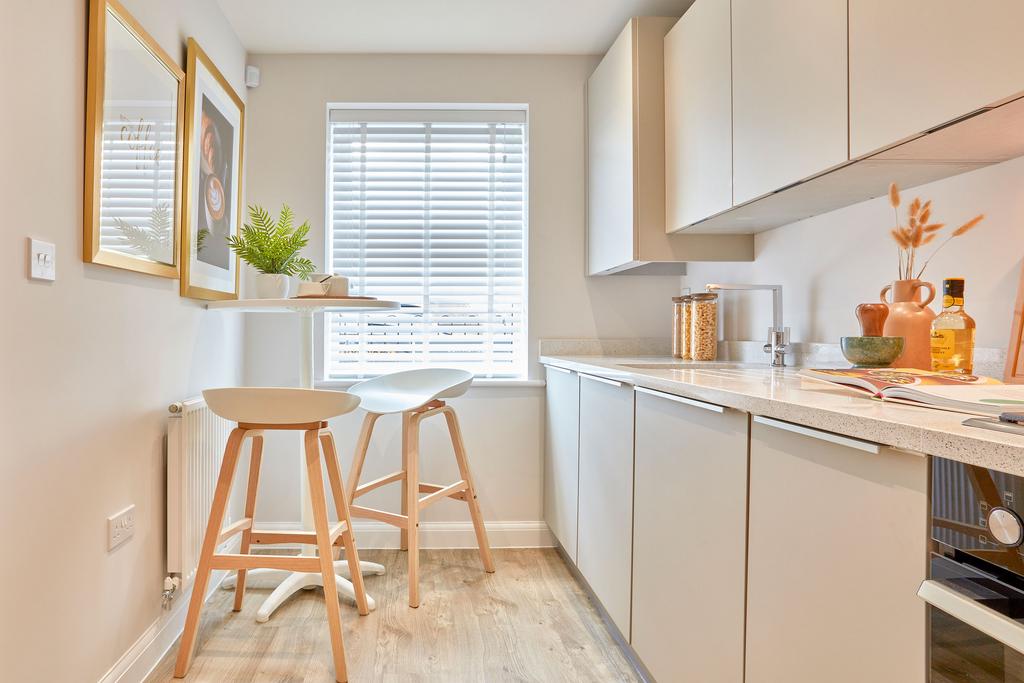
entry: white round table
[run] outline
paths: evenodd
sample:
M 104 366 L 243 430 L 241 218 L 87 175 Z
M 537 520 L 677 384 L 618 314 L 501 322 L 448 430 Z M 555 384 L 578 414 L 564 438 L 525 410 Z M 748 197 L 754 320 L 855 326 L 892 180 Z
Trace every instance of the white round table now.
M 250 299 L 215 301 L 207 304 L 208 310 L 228 310 L 246 313 L 267 313 L 290 314 L 298 318 L 301 332 L 300 373 L 299 387 L 314 389 L 314 314 L 326 312 L 370 312 L 400 310 L 400 302 L 369 299 L 308 298 L 304 299 Z M 322 576 L 318 573 L 307 573 L 270 569 L 256 569 L 247 571 L 247 585 L 254 587 L 276 587 L 257 612 L 257 621 L 266 622 L 274 611 L 298 590 L 322 585 Z M 313 530 L 312 513 L 305 467 L 300 466 L 300 493 L 302 504 L 302 525 L 305 530 Z M 347 561 L 335 561 L 338 593 L 354 601 L 354 590 L 351 583 Z M 360 562 L 363 573 L 384 574 L 384 565 L 368 562 Z M 301 555 L 314 555 L 314 546 L 302 546 Z M 230 576 L 222 585 L 226 588 L 233 588 L 235 576 Z M 374 599 L 367 594 L 368 605 L 371 610 L 376 608 Z

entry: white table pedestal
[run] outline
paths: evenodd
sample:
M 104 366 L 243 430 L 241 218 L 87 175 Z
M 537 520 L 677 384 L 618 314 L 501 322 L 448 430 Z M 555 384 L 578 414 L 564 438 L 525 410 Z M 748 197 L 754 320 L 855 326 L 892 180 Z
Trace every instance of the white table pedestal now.
M 395 301 L 335 300 L 331 301 L 314 299 L 298 300 L 285 299 L 211 302 L 208 309 L 232 309 L 247 312 L 297 312 L 300 322 L 301 343 L 300 358 L 300 387 L 314 389 L 314 364 L 313 315 L 326 310 L 343 311 L 391 310 L 400 307 Z M 321 573 L 294 572 L 272 569 L 253 569 L 246 572 L 246 587 L 275 588 L 257 612 L 257 622 L 266 622 L 277 608 L 298 591 L 324 585 Z M 338 594 L 354 603 L 355 595 L 347 562 L 341 559 L 334 562 Z M 302 528 L 308 531 L 313 530 L 312 512 L 306 468 L 300 465 L 300 493 L 302 505 Z M 359 562 L 363 574 L 383 575 L 386 568 L 379 563 Z M 221 584 L 224 589 L 234 589 L 236 575 L 231 575 Z M 315 556 L 315 546 L 303 545 L 299 555 Z M 370 611 L 376 608 L 375 601 L 368 593 L 367 602 Z M 302 434 L 298 437 L 300 458 L 304 457 Z

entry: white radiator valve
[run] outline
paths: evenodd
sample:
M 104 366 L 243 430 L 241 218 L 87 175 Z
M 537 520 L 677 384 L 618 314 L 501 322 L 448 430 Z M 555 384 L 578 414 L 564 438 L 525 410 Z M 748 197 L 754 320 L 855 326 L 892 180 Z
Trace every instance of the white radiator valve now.
M 176 577 L 166 576 L 164 582 L 164 588 L 162 594 L 162 607 L 165 609 L 169 608 L 171 602 L 181 584 L 181 580 L 180 577 Z

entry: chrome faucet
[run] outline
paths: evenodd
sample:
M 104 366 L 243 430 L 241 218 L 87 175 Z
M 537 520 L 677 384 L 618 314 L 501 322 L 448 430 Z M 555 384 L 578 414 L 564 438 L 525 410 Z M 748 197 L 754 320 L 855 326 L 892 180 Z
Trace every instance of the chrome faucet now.
M 770 290 L 772 294 L 773 311 L 772 320 L 772 325 L 768 333 L 768 342 L 763 346 L 764 353 L 771 353 L 771 367 L 785 367 L 785 355 L 789 348 L 790 329 L 783 326 L 783 316 L 782 285 L 734 284 L 708 284 L 705 291 L 712 292 L 726 290 Z

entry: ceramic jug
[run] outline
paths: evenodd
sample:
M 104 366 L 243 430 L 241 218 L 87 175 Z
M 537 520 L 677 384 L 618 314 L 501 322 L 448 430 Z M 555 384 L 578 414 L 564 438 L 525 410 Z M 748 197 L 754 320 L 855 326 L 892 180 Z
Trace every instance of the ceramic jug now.
M 889 314 L 885 320 L 883 332 L 885 336 L 904 337 L 905 341 L 903 354 L 892 363 L 892 367 L 917 368 L 927 370 L 931 370 L 930 345 L 931 324 L 936 315 L 928 306 L 936 296 L 933 284 L 916 279 L 895 281 L 881 290 L 881 301 L 889 306 Z M 926 301 L 921 302 L 921 293 L 923 289 L 929 290 Z M 891 291 L 892 301 L 887 301 L 887 295 Z

